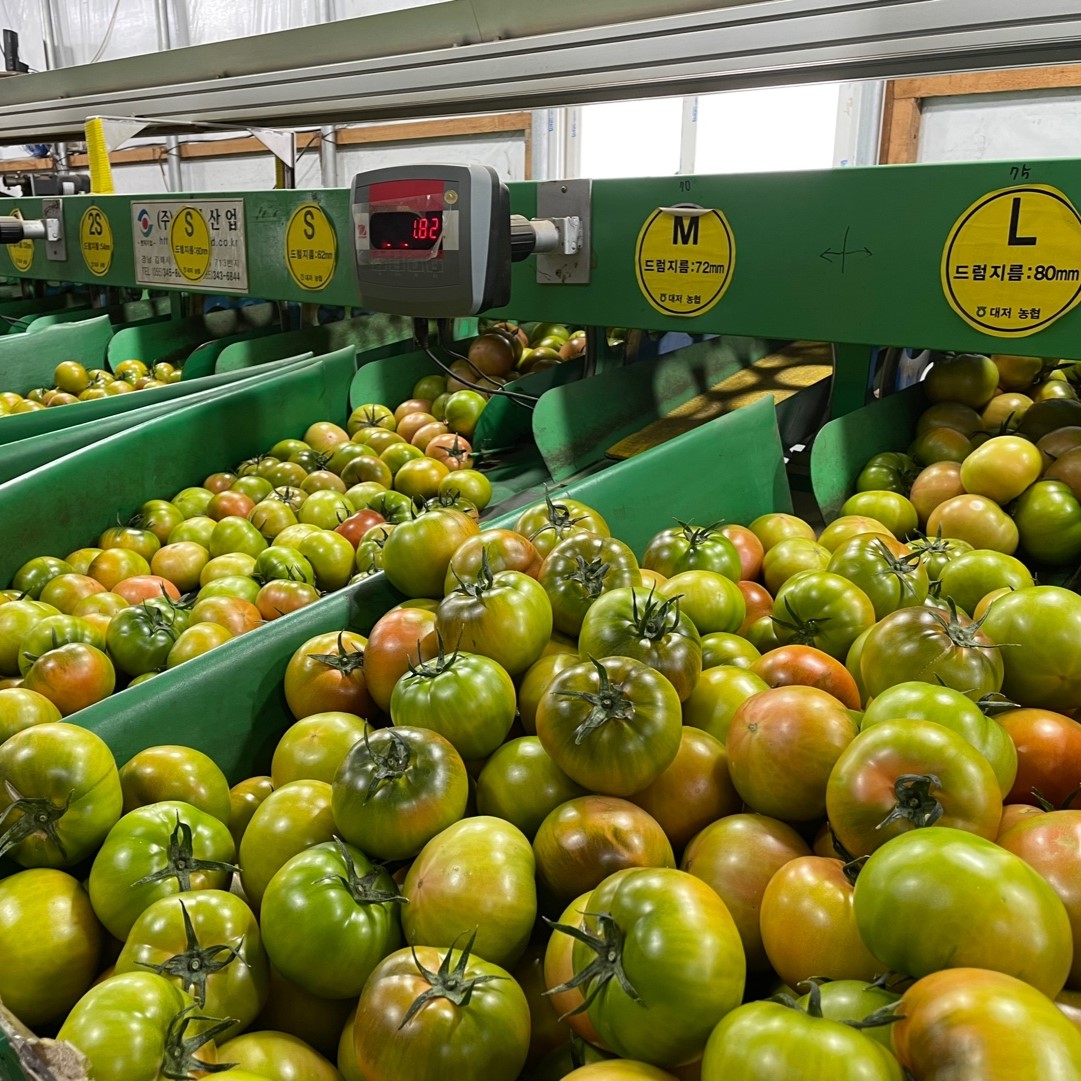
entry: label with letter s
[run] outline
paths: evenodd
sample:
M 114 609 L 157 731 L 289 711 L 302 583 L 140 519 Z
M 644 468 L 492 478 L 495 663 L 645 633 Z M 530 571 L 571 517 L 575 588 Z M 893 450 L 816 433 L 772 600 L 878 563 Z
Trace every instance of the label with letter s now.
M 337 251 L 336 235 L 332 224 L 324 211 L 318 204 L 307 202 L 298 206 L 289 219 L 285 234 L 285 257 L 289 274 L 297 285 L 306 290 L 318 290 L 323 288 L 331 281 L 336 267 Z
M 139 284 L 194 288 L 209 292 L 244 293 L 248 291 L 244 203 L 242 199 L 131 202 L 135 281 Z
M 1081 216 L 1065 193 L 1047 185 L 1025 184 L 996 190 L 979 198 L 957 219 L 948 237 L 941 260 L 941 284 L 950 307 L 971 326 L 995 337 L 1018 338 L 1037 333 L 1071 311 L 1081 300 Z

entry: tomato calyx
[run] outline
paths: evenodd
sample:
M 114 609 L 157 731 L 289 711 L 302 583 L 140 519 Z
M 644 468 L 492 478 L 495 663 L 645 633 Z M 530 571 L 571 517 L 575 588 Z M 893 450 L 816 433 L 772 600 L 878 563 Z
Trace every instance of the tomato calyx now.
M 308 654 L 309 659 L 334 669 L 347 676 L 363 669 L 364 661 L 364 649 L 346 651 L 343 639 L 344 631 L 339 633 L 337 641 L 338 653 L 332 654 Z
M 381 422 L 385 419 L 385 414 L 381 415 L 372 405 L 356 414 L 351 418 L 354 422 L 358 431 L 363 429 L 385 427 Z
M 679 604 L 683 594 L 661 600 L 654 600 L 655 590 L 651 589 L 643 607 L 639 609 L 637 593 L 632 590 L 631 596 L 632 604 L 632 625 L 638 636 L 654 641 L 664 638 L 667 634 L 678 631 L 680 622 L 680 609 Z
M 411 676 L 423 679 L 433 679 L 453 668 L 459 657 L 459 651 L 456 647 L 452 653 L 447 653 L 442 633 L 437 630 L 436 635 L 437 651 L 436 656 L 425 661 L 415 662 L 411 658 L 407 658 L 408 669 Z M 421 642 L 417 640 L 417 655 L 421 657 Z
M 790 599 L 785 597 L 785 608 L 791 618 L 791 622 L 776 616 L 771 617 L 773 623 L 789 632 L 790 636 L 789 640 L 790 644 L 816 646 L 826 624 L 830 622 L 830 617 L 804 618 L 799 615 L 791 603 Z
M 459 584 L 455 590 L 475 599 L 480 597 L 494 587 L 494 578 L 486 545 L 481 552 L 481 564 L 472 581 L 464 581 L 455 570 L 454 574 Z
M 147 875 L 133 883 L 133 887 L 139 886 L 175 878 L 180 888 L 180 892 L 187 892 L 191 887 L 191 873 L 201 871 L 230 873 L 239 871 L 239 867 L 228 862 L 201 859 L 194 856 L 193 849 L 193 835 L 191 827 L 177 815 L 177 824 L 171 835 L 166 855 L 166 863 L 164 867 Z
M 604 583 L 611 565 L 599 557 L 589 561 L 579 554 L 575 554 L 576 569 L 562 576 L 564 581 L 568 583 L 575 582 L 579 583 L 585 596 L 594 600 L 604 592 Z
M 342 838 L 335 835 L 334 840 L 346 870 L 346 875 L 330 875 L 316 881 L 314 885 L 336 883 L 346 890 L 355 904 L 359 906 L 367 904 L 408 903 L 408 899 L 395 890 L 382 889 L 377 884 L 383 868 L 376 864 L 370 872 L 362 876 L 357 873 L 356 866 Z
M 590 963 L 561 985 L 545 991 L 544 995 L 549 996 L 592 984 L 583 1002 L 574 1009 L 563 1014 L 559 1020 L 585 1012 L 609 982 L 614 978 L 624 993 L 634 1002 L 644 1006 L 644 1001 L 626 975 L 622 963 L 624 935 L 615 918 L 608 912 L 583 914 L 595 919 L 600 933 L 592 933 L 584 928 L 544 919 L 552 930 L 566 934 L 589 947 L 597 954 Z
M 719 527 L 724 523 L 719 521 L 707 526 L 694 526 L 677 519 L 676 520 L 686 539 L 691 550 L 695 549 L 718 534 Z
M 555 691 L 562 697 L 578 699 L 585 702 L 591 707 L 585 719 L 574 731 L 574 745 L 581 745 L 589 735 L 611 720 L 630 720 L 634 715 L 634 706 L 632 701 L 623 691 L 621 686 L 612 684 L 607 670 L 601 662 L 591 657 L 590 661 L 597 671 L 601 688 L 597 692 L 575 691 Z
M 444 998 L 461 1008 L 469 1004 L 474 990 L 478 985 L 506 978 L 495 974 L 467 975 L 467 966 L 477 932 L 475 929 L 460 954 L 457 964 L 451 967 L 454 949 L 453 944 L 445 953 L 437 971 L 433 972 L 425 968 L 412 947 L 412 956 L 417 969 L 430 986 L 411 1003 L 399 1027 L 399 1032 L 430 1001 L 437 998 Z
M 805 1014 L 810 1018 L 824 1019 L 821 1000 L 821 976 L 799 982 L 797 989 L 808 988 L 808 1002 L 806 1008 L 802 1007 L 794 997 L 783 992 L 773 996 L 768 1000 Z M 891 1025 L 903 1019 L 904 1015 L 897 1012 L 892 1004 L 887 1004 L 861 1019 L 839 1019 L 837 1022 L 860 1031 Z
M 208 1063 L 196 1057 L 197 1052 L 237 1022 L 232 1018 L 221 1019 L 202 1016 L 194 1013 L 196 1006 L 192 1004 L 179 1011 L 171 1021 L 165 1037 L 162 1070 L 162 1075 L 172 1081 L 191 1081 L 200 1074 L 223 1072 L 235 1067 L 237 1063 Z M 209 1022 L 211 1026 L 196 1035 L 186 1036 L 188 1024 Z
M 987 716 L 992 718 L 1002 713 L 1022 708 L 1019 703 L 1013 701 L 1000 692 L 992 692 L 981 697 L 976 703 L 979 709 Z
M 985 637 L 982 641 L 978 636 L 987 615 L 976 621 L 970 621 L 967 626 L 962 623 L 956 604 L 949 596 L 946 601 L 949 611 L 949 620 L 938 609 L 931 609 L 935 618 L 939 622 L 954 645 L 963 648 L 1001 648 L 1000 644 L 990 643 Z
M 406 774 L 412 763 L 412 752 L 407 742 L 392 729 L 384 729 L 390 746 L 386 753 L 382 753 L 371 746 L 369 734 L 365 730 L 364 739 L 365 749 L 373 765 L 372 773 L 364 798 L 365 803 L 376 795 L 386 784 L 398 779 Z
M 546 492 L 544 498 L 548 520 L 546 524 L 535 530 L 528 538 L 531 541 L 545 532 L 554 531 L 559 539 L 563 539 L 573 527 L 583 520 L 585 516 L 573 517 L 569 508 L 564 503 L 557 503 L 552 500 L 549 492 Z
M 36 833 L 42 833 L 55 845 L 63 859 L 68 859 L 62 839 L 57 830 L 57 824 L 67 811 L 74 793 L 70 793 L 63 804 L 57 804 L 44 797 L 23 797 L 10 780 L 5 780 L 5 790 L 12 801 L 0 814 L 0 826 L 4 823 L 12 813 L 17 811 L 21 814 L 0 836 L 0 858 Z
M 877 543 L 883 566 L 878 573 L 882 575 L 893 575 L 897 580 L 897 584 L 902 596 L 907 592 L 914 592 L 908 581 L 909 576 L 914 575 L 919 569 L 921 562 L 921 554 L 917 552 L 911 552 L 905 555 L 899 556 L 894 555 L 884 541 L 879 539 Z
M 876 826 L 877 831 L 897 822 L 906 821 L 916 828 L 923 828 L 934 825 L 944 814 L 944 807 L 932 793 L 934 788 L 941 788 L 941 780 L 933 774 L 918 775 L 912 774 L 905 774 L 897 777 L 894 784 L 894 792 L 897 802 L 895 807 L 885 819 Z
M 140 966 L 166 978 L 172 977 L 179 980 L 184 990 L 192 995 L 197 1006 L 201 1008 L 206 1004 L 207 980 L 230 965 L 240 957 L 239 947 L 223 944 L 217 944 L 204 947 L 200 944 L 185 904 L 181 900 L 180 904 L 185 930 L 185 950 L 158 964 L 146 962 L 137 962 Z M 244 941 L 242 936 L 240 946 Z

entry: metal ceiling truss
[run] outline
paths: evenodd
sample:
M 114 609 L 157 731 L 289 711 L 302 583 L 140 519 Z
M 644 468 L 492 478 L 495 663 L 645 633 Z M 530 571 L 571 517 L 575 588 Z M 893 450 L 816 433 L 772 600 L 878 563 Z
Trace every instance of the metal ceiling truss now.
M 773 0 L 566 29 L 590 10 L 592 18 L 616 18 L 610 1 L 550 0 L 546 15 L 522 15 L 522 25 L 564 27 L 513 37 L 514 15 L 525 2 L 502 3 L 498 20 L 489 0 L 454 0 L 444 4 L 248 39 L 244 53 L 249 67 L 258 56 L 278 65 L 272 70 L 236 72 L 236 42 L 230 64 L 219 44 L 6 80 L 0 102 L 0 142 L 17 143 L 77 137 L 88 115 L 105 114 L 157 117 L 156 131 L 182 131 L 188 122 L 283 126 L 451 115 L 795 83 L 878 78 L 992 68 L 1069 63 L 1081 56 L 1081 5 L 1075 0 Z M 668 12 L 691 3 L 622 0 L 618 7 L 630 16 L 661 7 Z M 283 39 L 289 39 L 291 63 L 281 64 Z M 341 59 L 347 47 L 356 59 Z

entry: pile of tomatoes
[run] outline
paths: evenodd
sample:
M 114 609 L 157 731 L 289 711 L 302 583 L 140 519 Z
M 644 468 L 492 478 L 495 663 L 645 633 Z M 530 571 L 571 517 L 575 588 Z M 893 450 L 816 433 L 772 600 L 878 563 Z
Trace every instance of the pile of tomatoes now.
M 488 479 L 472 468 L 471 448 L 459 431 L 471 431 L 483 399 L 472 391 L 442 393 L 443 378 L 439 376 L 418 383 L 418 390 L 444 394 L 447 422 L 426 422 L 428 401 L 414 397 L 395 410 L 369 403 L 354 409 L 345 429 L 330 422 L 315 423 L 298 439 L 282 439 L 265 455 L 240 463 L 234 471 L 216 473 L 166 499 L 147 500 L 128 523 L 107 527 L 92 545 L 63 556 L 40 555 L 24 563 L 0 598 L 0 677 L 3 686 L 25 686 L 47 696 L 66 717 L 133 683 L 142 682 L 379 569 L 383 542 L 396 523 L 419 515 L 430 506 L 457 506 L 476 518 L 492 496 Z M 458 410 L 455 399 L 464 395 L 470 408 Z
M 873 456 L 858 477 L 856 487 L 862 494 L 852 504 L 874 511 L 880 501 L 873 492 L 899 493 L 909 498 L 919 526 L 932 536 L 941 535 L 976 548 L 990 549 L 1010 555 L 1019 551 L 1036 564 L 1054 567 L 1075 565 L 1081 557 L 1081 404 L 1063 369 L 1049 368 L 1040 358 L 963 354 L 935 363 L 922 385 L 930 405 L 917 420 L 914 440 L 905 453 L 887 452 Z
M 1081 1077 L 1081 811 L 1069 809 L 1081 781 L 1081 596 L 1035 583 L 1002 552 L 906 542 L 883 520 L 847 514 L 818 535 L 794 516 L 770 513 L 747 526 L 674 524 L 636 555 L 590 506 L 553 498 L 524 510 L 513 529 L 486 529 L 456 507 L 437 507 L 396 524 L 383 545 L 383 570 L 406 599 L 369 630 L 324 633 L 296 650 L 283 676 L 283 695 L 296 721 L 280 738 L 268 772 L 232 786 L 206 756 L 180 746 L 149 748 L 118 769 L 99 737 L 58 719 L 24 687 L 0 691 L 0 850 L 23 868 L 0 883 L 0 999 L 28 1026 L 58 1026 L 99 1078 L 186 1077 L 231 1063 L 235 1080 L 416 1081 L 452 1076 L 497 1081 L 691 1081 L 1036 1079 Z
M 0 392 L 0 417 L 36 411 L 41 409 L 108 397 L 140 390 L 147 390 L 177 382 L 183 377 L 181 370 L 169 362 L 162 361 L 154 364 L 152 369 L 138 359 L 128 359 L 117 364 L 113 372 L 103 369 L 87 369 L 81 362 L 70 360 L 61 362 L 53 372 L 53 386 L 32 389 L 25 396 L 13 391 Z

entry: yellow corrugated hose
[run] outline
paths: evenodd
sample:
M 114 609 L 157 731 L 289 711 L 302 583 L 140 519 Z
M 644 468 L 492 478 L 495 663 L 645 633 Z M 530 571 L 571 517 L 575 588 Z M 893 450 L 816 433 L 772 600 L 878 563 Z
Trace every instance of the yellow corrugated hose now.
M 114 187 L 110 161 L 104 133 L 102 118 L 95 117 L 88 120 L 85 125 L 85 133 L 92 193 L 100 194 L 114 194 Z

